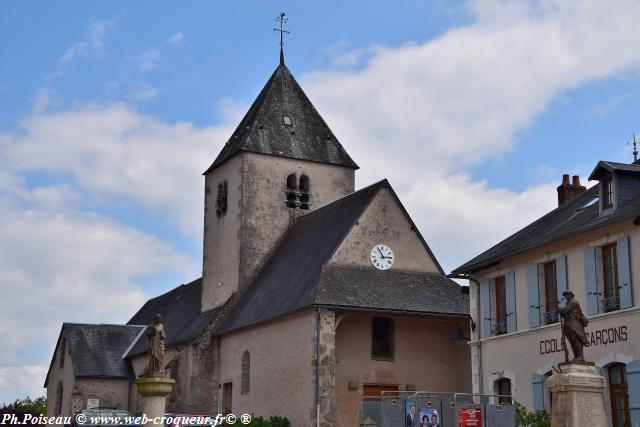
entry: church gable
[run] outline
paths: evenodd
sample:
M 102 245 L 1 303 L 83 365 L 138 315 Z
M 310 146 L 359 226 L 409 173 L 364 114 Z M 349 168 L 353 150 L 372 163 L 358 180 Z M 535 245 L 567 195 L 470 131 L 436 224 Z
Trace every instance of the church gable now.
M 378 245 L 385 245 L 393 251 L 394 260 L 390 270 L 443 273 L 441 267 L 391 187 L 385 179 L 386 185 L 380 190 L 354 225 L 329 262 L 330 264 L 341 265 L 360 266 L 375 269 L 371 259 L 371 253 L 373 248 Z

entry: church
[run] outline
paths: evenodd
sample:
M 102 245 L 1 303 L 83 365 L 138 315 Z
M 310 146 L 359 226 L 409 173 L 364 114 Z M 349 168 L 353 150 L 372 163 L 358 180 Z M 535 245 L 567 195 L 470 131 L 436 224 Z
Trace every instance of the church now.
M 279 64 L 217 157 L 204 173 L 203 276 L 147 301 L 124 325 L 63 323 L 45 381 L 49 415 L 67 415 L 91 403 L 138 412 L 141 398 L 137 393 L 133 379 L 144 374 L 147 364 L 147 340 L 144 331 L 158 313 L 166 329 L 165 371 L 177 382 L 167 402 L 167 412 L 219 414 L 229 413 L 287 417 L 293 426 L 354 426 L 360 423 L 360 410 L 364 395 L 374 399 L 386 390 L 397 391 L 471 392 L 471 368 L 468 290 L 448 278 L 387 179 L 355 191 L 356 164 L 319 114 L 288 69 L 281 48 Z

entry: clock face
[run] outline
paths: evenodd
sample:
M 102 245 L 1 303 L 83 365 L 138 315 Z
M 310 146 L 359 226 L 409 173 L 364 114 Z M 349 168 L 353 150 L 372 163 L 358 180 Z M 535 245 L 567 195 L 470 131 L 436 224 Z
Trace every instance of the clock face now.
M 378 244 L 373 248 L 371 252 L 370 257 L 372 263 L 377 269 L 382 270 L 387 270 L 393 265 L 394 259 L 394 255 L 392 250 L 387 246 L 382 244 Z

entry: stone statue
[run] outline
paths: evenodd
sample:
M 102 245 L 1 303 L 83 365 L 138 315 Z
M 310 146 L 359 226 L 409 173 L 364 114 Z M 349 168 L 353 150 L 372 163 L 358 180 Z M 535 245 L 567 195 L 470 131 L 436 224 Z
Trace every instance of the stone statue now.
M 149 353 L 148 376 L 151 377 L 163 377 L 164 373 L 165 329 L 161 322 L 161 315 L 157 314 L 154 317 L 154 321 L 148 326 L 146 334 L 149 341 Z
M 587 343 L 585 331 L 585 327 L 588 323 L 587 317 L 583 314 L 579 302 L 575 299 L 574 292 L 567 290 L 562 293 L 567 300 L 566 305 L 558 310 L 564 321 L 562 332 L 563 336 L 568 339 L 574 356 L 573 361 L 584 361 L 583 348 Z

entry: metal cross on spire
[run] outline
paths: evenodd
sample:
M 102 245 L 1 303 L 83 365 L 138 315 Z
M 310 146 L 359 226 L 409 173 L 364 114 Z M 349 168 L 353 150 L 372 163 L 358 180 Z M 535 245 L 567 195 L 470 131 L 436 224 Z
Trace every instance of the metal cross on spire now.
M 638 160 L 637 156 L 638 154 L 638 152 L 636 144 L 636 137 L 634 132 L 633 135 L 633 150 L 634 162 L 635 164 Z
M 280 32 L 280 64 L 283 65 L 284 63 L 284 56 L 283 52 L 284 40 L 284 33 L 290 33 L 290 31 L 284 30 L 283 26 L 288 20 L 285 13 L 283 12 L 282 11 L 276 19 L 276 22 L 279 22 L 280 26 L 280 28 L 275 28 L 272 30 Z

